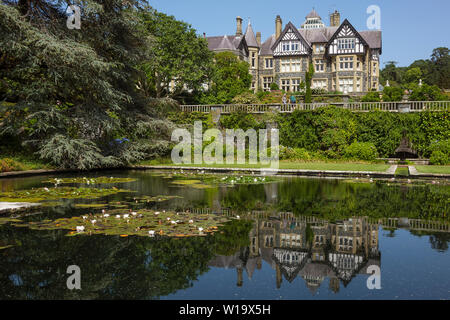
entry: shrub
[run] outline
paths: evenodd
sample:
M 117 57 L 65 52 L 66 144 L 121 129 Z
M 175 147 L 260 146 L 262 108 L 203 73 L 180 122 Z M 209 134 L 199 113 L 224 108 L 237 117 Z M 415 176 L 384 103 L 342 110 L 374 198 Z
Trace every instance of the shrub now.
M 0 159 L 0 172 L 19 171 L 25 170 L 22 164 L 10 158 L 2 158 L 4 159 Z
M 377 92 L 369 92 L 364 96 L 362 97 L 361 101 L 364 102 L 380 102 L 380 94 Z
M 450 139 L 446 139 L 448 140 L 437 141 L 431 144 L 430 148 L 431 152 L 430 161 L 431 164 L 436 164 L 445 165 L 450 163 Z
M 281 146 L 279 148 L 279 156 L 280 160 L 311 160 L 311 155 L 306 149 L 302 148 L 293 148 Z
M 245 92 L 236 96 L 232 99 L 232 103 L 237 104 L 253 104 L 258 103 L 258 97 L 254 94 L 250 92 Z
M 245 112 L 240 111 L 238 112 L 234 112 L 229 115 L 225 116 L 221 116 L 220 121 L 221 126 L 228 129 L 241 129 L 245 131 L 251 128 L 257 130 L 265 127 L 264 123 L 258 123 L 253 115 Z
M 443 152 L 439 150 L 435 151 L 433 151 L 430 158 L 430 164 L 437 165 L 445 165 L 450 164 L 450 160 L 448 154 L 446 154 Z
M 277 83 L 273 82 L 270 84 L 270 90 L 279 90 L 279 85 L 278 87 Z
M 384 87 L 383 94 L 382 99 L 383 97 L 383 101 L 387 102 L 396 101 L 401 101 L 403 96 L 403 90 L 399 87 Z
M 345 157 L 353 159 L 363 160 L 367 160 L 370 161 L 374 160 L 378 157 L 378 153 L 374 144 L 373 143 L 365 142 L 355 142 L 345 148 Z

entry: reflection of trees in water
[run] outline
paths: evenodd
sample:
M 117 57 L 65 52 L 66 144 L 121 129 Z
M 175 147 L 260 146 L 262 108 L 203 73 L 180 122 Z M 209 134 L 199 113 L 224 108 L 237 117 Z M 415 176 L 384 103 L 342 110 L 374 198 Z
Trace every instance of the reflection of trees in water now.
M 389 185 L 385 183 L 346 183 L 336 180 L 292 179 L 278 184 L 277 200 L 274 204 L 267 197 L 263 185 L 237 186 L 222 196 L 221 202 L 223 208 L 230 208 L 236 210 L 267 210 L 286 211 L 304 215 L 318 215 L 331 219 L 343 219 L 353 216 L 366 216 L 375 218 L 386 217 L 401 217 L 431 219 L 442 219 L 448 221 L 447 213 L 448 209 L 448 187 L 433 185 L 413 186 L 403 187 L 399 185 Z
M 430 240 L 431 246 L 432 248 L 441 252 L 444 252 L 448 250 L 448 244 L 450 241 L 450 234 L 448 233 L 435 233 L 437 234 L 430 235 L 429 242 Z
M 139 237 L 89 236 L 65 237 L 66 231 L 34 231 L 14 228 L 10 226 L 3 227 L 0 239 L 4 239 L 9 243 L 16 243 L 16 247 L 0 251 L 0 299 L 154 299 L 190 287 L 199 275 L 209 270 L 208 263 L 213 257 L 216 251 L 223 253 L 231 252 L 247 245 L 251 224 L 242 221 L 226 227 L 225 233 L 217 239 L 213 236 L 175 239 L 171 238 L 155 239 Z M 75 264 L 81 268 L 81 291 L 67 289 L 66 284 L 67 277 L 66 270 L 68 266 Z

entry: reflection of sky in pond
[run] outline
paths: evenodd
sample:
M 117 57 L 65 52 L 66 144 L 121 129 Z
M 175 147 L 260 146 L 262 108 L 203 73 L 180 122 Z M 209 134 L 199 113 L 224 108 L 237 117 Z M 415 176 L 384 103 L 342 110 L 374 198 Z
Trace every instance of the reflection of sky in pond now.
M 98 208 L 74 208 L 73 203 L 107 203 L 111 205 L 142 196 L 174 195 L 184 197 L 156 203 L 126 203 L 127 206 L 146 206 L 150 209 L 196 210 L 232 216 L 241 215 L 241 220 L 234 220 L 222 229 L 225 233 L 203 238 L 166 239 L 160 240 L 143 237 L 122 238 L 114 236 L 66 237 L 67 231 L 30 230 L 26 228 L 16 228 L 10 224 L 0 225 L 0 246 L 15 245 L 10 248 L 0 250 L 0 299 L 23 298 L 52 299 L 90 298 L 97 299 L 125 298 L 140 299 L 436 299 L 450 299 L 449 254 L 450 230 L 447 217 L 442 217 L 443 212 L 448 215 L 449 186 L 428 185 L 419 186 L 357 183 L 334 180 L 288 178 L 276 183 L 257 185 L 224 186 L 207 189 L 198 189 L 170 184 L 171 180 L 142 171 L 101 173 L 96 176 L 133 177 L 139 180 L 130 183 L 116 184 L 118 188 L 130 189 L 137 192 L 130 194 L 118 194 L 95 200 L 65 200 L 60 207 L 32 209 L 25 221 L 36 221 L 74 216 L 102 210 Z M 24 178 L 0 180 L 0 191 L 44 186 L 40 183 L 49 177 Z M 66 267 L 77 263 L 82 271 L 82 292 L 71 292 L 65 288 Z M 372 264 L 381 266 L 381 290 L 367 289 L 367 267 Z

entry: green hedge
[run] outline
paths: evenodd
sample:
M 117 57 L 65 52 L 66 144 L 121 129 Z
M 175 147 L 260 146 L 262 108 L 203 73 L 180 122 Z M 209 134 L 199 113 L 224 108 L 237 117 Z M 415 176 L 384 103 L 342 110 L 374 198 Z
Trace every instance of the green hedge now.
M 302 149 L 329 158 L 337 158 L 348 157 L 350 152 L 354 152 L 360 156 L 372 158 L 374 153 L 361 150 L 356 151 L 349 151 L 348 147 L 355 143 L 368 143 L 374 145 L 379 157 L 388 157 L 393 155 L 401 140 L 404 132 L 409 139 L 420 156 L 429 158 L 435 150 L 435 159 L 440 163 L 450 156 L 448 152 L 448 142 L 437 150 L 437 146 L 450 139 L 450 123 L 449 112 L 396 113 L 379 111 L 365 112 L 352 112 L 348 110 L 332 106 L 328 106 L 311 111 L 303 111 L 297 110 L 290 114 L 284 113 L 273 116 L 248 114 L 240 112 L 221 116 L 220 122 L 221 128 L 240 128 L 244 130 L 251 128 L 258 129 L 265 128 L 267 121 L 276 122 L 280 131 L 280 144 L 285 147 Z M 200 113 L 178 113 L 173 116 L 177 123 L 191 123 L 195 120 L 201 120 L 208 123 L 208 116 Z

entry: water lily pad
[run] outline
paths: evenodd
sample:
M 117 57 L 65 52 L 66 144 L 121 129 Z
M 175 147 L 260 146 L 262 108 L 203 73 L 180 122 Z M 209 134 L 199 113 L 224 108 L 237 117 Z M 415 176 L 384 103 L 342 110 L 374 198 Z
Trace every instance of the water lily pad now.
M 121 192 L 132 192 L 129 190 L 122 190 L 115 188 L 108 189 L 86 188 L 64 187 L 56 187 L 54 188 L 41 188 L 0 193 L 0 202 L 37 202 L 49 200 L 70 199 L 80 198 L 89 199 L 93 199 L 114 194 Z
M 1 225 L 13 222 L 22 222 L 21 220 L 12 218 L 4 217 L 0 217 L 0 225 Z
M 126 236 L 163 236 L 168 237 L 203 236 L 218 231 L 218 227 L 230 219 L 224 216 L 203 214 L 196 214 L 185 212 L 164 211 L 160 212 L 145 209 L 134 212 L 118 209 L 108 211 L 106 214 L 89 215 L 67 218 L 62 218 L 51 221 L 29 222 L 24 222 L 18 225 L 26 226 L 31 229 L 40 230 L 52 230 L 63 229 L 70 230 L 67 235 L 69 236 L 101 234 L 105 235 Z
M 41 182 L 46 183 L 50 183 L 58 185 L 59 184 L 68 184 L 72 183 L 81 184 L 107 184 L 122 183 L 133 182 L 137 180 L 133 178 L 126 178 L 104 177 L 90 177 L 92 178 L 83 177 L 81 178 L 79 177 L 75 178 L 54 178 L 47 180 Z

